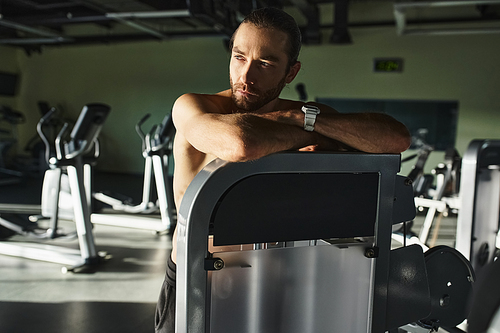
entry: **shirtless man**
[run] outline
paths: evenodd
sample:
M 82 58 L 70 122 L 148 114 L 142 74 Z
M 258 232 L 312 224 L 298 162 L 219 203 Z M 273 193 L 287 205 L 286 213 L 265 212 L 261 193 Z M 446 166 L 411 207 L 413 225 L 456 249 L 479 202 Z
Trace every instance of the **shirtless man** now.
M 306 104 L 319 108 L 320 112 L 311 124 L 305 125 L 304 102 L 280 99 L 279 95 L 286 84 L 291 83 L 301 68 L 301 63 L 297 60 L 300 48 L 300 32 L 292 17 L 278 9 L 266 8 L 252 13 L 241 24 L 231 39 L 230 89 L 212 95 L 198 94 L 186 94 L 177 99 L 173 108 L 173 120 L 177 130 L 174 145 L 175 170 L 174 175 L 174 197 L 178 208 L 188 186 L 197 173 L 212 160 L 219 158 L 231 162 L 242 162 L 256 159 L 276 152 L 288 150 L 331 150 L 335 151 L 356 150 L 371 153 L 400 153 L 409 147 L 411 140 L 406 127 L 386 114 L 369 113 L 359 114 L 342 114 L 327 106 L 315 103 Z M 175 302 L 175 268 L 177 239 L 175 231 L 172 242 L 172 251 L 166 278 L 157 308 L 156 332 L 174 332 Z

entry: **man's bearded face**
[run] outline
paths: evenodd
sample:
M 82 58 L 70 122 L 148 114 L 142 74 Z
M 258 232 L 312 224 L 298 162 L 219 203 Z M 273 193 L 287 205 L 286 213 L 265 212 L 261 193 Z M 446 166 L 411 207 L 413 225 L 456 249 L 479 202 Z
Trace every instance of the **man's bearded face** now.
M 243 83 L 238 83 L 234 84 L 232 79 L 230 76 L 230 81 L 233 101 L 237 108 L 242 110 L 251 112 L 256 111 L 275 99 L 278 98 L 282 90 L 286 84 L 286 77 L 284 76 L 280 82 L 274 87 L 264 91 L 258 89 L 253 87 L 252 85 L 248 85 Z

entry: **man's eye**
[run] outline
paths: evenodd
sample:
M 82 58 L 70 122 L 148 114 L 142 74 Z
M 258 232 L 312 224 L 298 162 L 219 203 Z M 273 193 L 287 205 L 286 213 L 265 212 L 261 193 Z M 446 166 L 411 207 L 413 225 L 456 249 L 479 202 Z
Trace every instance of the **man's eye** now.
M 261 62 L 261 66 L 264 67 L 270 67 L 271 65 L 269 63 L 265 62 Z
M 234 58 L 238 60 L 244 60 L 244 57 L 240 55 L 234 55 Z

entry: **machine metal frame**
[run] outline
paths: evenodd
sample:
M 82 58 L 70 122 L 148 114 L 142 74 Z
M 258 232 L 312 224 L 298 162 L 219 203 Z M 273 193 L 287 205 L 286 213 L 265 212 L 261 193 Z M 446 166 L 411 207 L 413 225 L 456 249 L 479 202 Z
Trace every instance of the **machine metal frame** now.
M 211 289 L 210 284 L 222 268 L 221 272 L 225 270 L 223 257 L 231 253 L 216 253 L 208 252 L 210 226 L 218 223 L 215 211 L 219 209 L 228 192 L 253 176 L 284 174 L 307 175 L 352 175 L 356 177 L 369 174 L 376 175 L 375 193 L 371 200 L 375 205 L 375 216 L 371 236 L 364 238 L 355 237 L 351 239 L 358 246 L 351 246 L 342 241 L 338 245 L 328 247 L 337 249 L 348 247 L 358 262 L 365 261 L 368 274 L 363 277 L 363 284 L 358 286 L 368 290 L 369 298 L 363 312 L 367 318 L 356 317 L 360 312 L 352 314 L 352 318 L 336 318 L 345 321 L 347 326 L 354 321 L 364 320 L 362 332 L 385 332 L 387 328 L 388 287 L 392 224 L 410 220 L 415 216 L 412 187 L 408 186 L 409 194 L 405 200 L 397 195 L 399 187 L 405 177 L 397 176 L 400 166 L 400 155 L 381 155 L 350 153 L 304 153 L 297 152 L 274 154 L 249 163 L 229 163 L 216 159 L 198 174 L 187 189 L 179 211 L 178 224 L 176 333 L 195 332 L 220 332 L 214 329 L 210 299 Z M 298 235 L 292 235 L 287 239 L 277 239 L 273 241 L 283 241 L 285 248 L 270 249 L 265 245 L 254 246 L 258 251 L 239 251 L 235 256 L 247 255 L 259 257 L 250 266 L 255 265 L 267 251 L 292 251 L 299 252 L 315 250 L 324 251 L 327 247 L 321 236 L 313 238 L 302 238 Z M 348 197 L 339 205 L 346 205 L 343 214 L 356 213 L 354 207 L 359 207 L 367 203 Z M 315 191 L 313 183 L 311 188 L 294 188 L 303 196 Z M 317 245 L 303 250 L 298 244 L 301 239 Z M 257 237 L 255 243 L 272 244 Z M 295 212 L 309 207 L 289 207 Z M 401 218 L 401 211 L 409 211 L 409 216 Z M 297 221 L 290 221 L 290 229 L 293 229 Z M 215 243 L 218 236 L 214 228 L 213 237 Z M 329 223 L 328 226 L 341 225 L 346 223 Z M 333 234 L 324 234 L 325 238 L 334 238 Z M 346 252 L 339 251 L 336 256 Z M 355 332 L 360 333 L 358 325 Z M 326 197 L 330 193 L 321 193 Z M 403 205 L 408 200 L 409 205 Z
M 64 125 L 56 140 L 56 149 L 57 157 L 52 159 L 54 171 L 56 172 L 56 195 L 53 199 L 53 213 L 50 217 L 51 221 L 51 229 L 47 230 L 47 239 L 59 238 L 57 225 L 60 182 L 63 170 L 67 172 L 71 191 L 74 212 L 73 216 L 76 227 L 76 234 L 79 244 L 79 250 L 75 250 L 52 245 L 40 244 L 29 242 L 12 242 L 4 241 L 0 242 L 0 253 L 68 265 L 70 270 L 85 266 L 98 264 L 101 259 L 96 251 L 90 216 L 90 198 L 85 187 L 85 170 L 89 165 L 85 156 L 92 151 L 94 143 L 100 132 L 110 110 L 109 106 L 102 104 L 87 104 L 83 109 L 70 135 L 70 141 L 64 141 L 68 131 L 68 124 Z M 2 219 L 2 223 L 9 227 L 12 223 Z M 21 230 L 21 234 L 30 234 Z
M 500 183 L 500 140 L 486 140 L 474 140 L 470 143 L 462 161 L 462 167 L 460 191 L 460 208 L 457 221 L 456 249 L 460 251 L 470 261 L 476 272 L 492 260 L 495 253 L 499 223 Z

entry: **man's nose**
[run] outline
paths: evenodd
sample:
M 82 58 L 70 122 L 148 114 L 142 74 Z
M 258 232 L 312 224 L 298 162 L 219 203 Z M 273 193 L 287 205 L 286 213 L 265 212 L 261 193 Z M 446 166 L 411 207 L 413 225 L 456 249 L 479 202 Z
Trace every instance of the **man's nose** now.
M 250 61 L 242 68 L 241 77 L 241 81 L 246 84 L 252 85 L 256 83 L 257 69 L 257 67 L 255 63 Z

